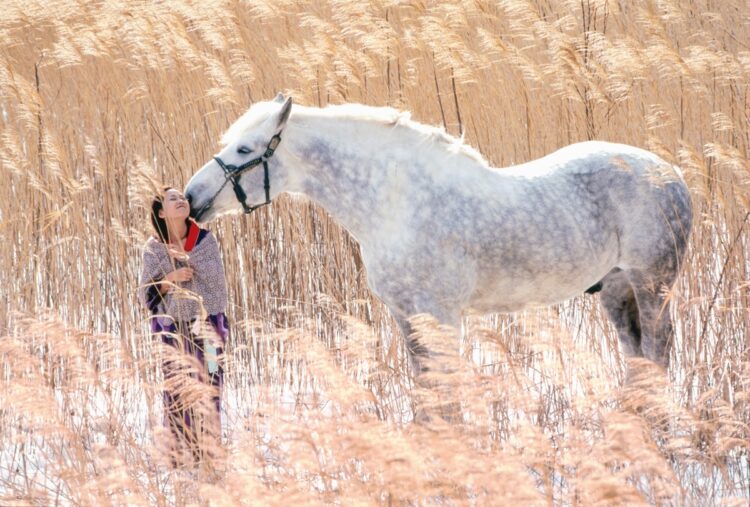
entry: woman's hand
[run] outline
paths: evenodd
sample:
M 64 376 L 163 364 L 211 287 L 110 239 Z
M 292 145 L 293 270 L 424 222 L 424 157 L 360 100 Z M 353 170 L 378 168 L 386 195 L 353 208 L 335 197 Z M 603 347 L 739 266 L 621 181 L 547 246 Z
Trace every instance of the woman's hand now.
M 165 280 L 171 282 L 184 282 L 192 280 L 194 273 L 194 269 L 190 267 L 183 267 L 175 270 L 166 275 Z
M 169 292 L 174 288 L 172 283 L 190 281 L 194 274 L 194 269 L 190 267 L 182 267 L 184 268 L 179 268 L 169 273 L 163 278 L 162 283 L 158 287 L 160 293 L 165 294 Z

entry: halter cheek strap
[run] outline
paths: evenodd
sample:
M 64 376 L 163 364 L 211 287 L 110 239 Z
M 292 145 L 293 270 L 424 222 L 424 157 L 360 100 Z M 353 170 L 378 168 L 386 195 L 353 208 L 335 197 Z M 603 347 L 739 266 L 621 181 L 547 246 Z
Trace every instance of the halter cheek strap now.
M 262 161 L 264 169 L 264 187 L 266 200 L 262 204 L 254 206 L 248 205 L 246 201 L 247 196 L 244 190 L 240 184 L 239 180 L 243 172 L 237 169 L 232 170 L 234 166 L 226 166 L 219 157 L 213 157 L 226 173 L 225 182 L 231 181 L 236 198 L 242 206 L 245 213 L 248 214 L 260 207 L 270 203 L 270 182 L 268 164 L 266 159 Z M 248 170 L 254 166 L 247 168 Z
M 268 165 L 268 161 L 273 155 L 281 140 L 280 133 L 273 136 L 269 142 L 265 151 L 261 156 L 251 160 L 239 166 L 230 164 L 226 164 L 217 156 L 213 158 L 219 165 L 225 173 L 225 180 L 219 189 L 195 215 L 199 217 L 204 210 L 211 206 L 218 195 L 223 189 L 227 183 L 231 182 L 236 197 L 242 206 L 245 213 L 248 214 L 257 209 L 271 202 L 270 195 L 270 181 Z M 246 172 L 263 163 L 264 171 L 264 178 L 265 202 L 258 205 L 251 206 L 246 203 L 247 196 L 239 181 L 242 175 Z

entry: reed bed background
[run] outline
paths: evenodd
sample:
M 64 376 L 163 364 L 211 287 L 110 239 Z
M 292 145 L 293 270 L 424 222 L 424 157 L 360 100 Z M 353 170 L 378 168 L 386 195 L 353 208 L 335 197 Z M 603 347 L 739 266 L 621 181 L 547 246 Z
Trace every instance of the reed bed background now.
M 750 8 L 745 1 L 642 0 L 352 1 L 259 0 L 194 2 L 5 0 L 0 11 L 0 288 L 0 505 L 436 504 L 441 505 L 745 505 L 750 497 L 750 311 L 747 231 L 750 213 Z M 466 317 L 460 357 L 436 390 L 415 385 L 404 359 L 402 340 L 384 306 L 369 293 L 356 243 L 320 209 L 304 200 L 285 197 L 249 217 L 225 218 L 211 225 L 222 246 L 229 287 L 233 330 L 228 348 L 222 464 L 217 472 L 166 467 L 168 436 L 161 423 L 159 347 L 147 334 L 146 316 L 135 300 L 142 245 L 149 232 L 146 209 L 156 182 L 182 185 L 217 149 L 218 137 L 253 101 L 270 99 L 280 90 L 309 106 L 353 102 L 397 107 L 465 139 L 498 167 L 525 161 L 575 141 L 601 139 L 643 146 L 682 166 L 693 195 L 696 221 L 685 269 L 672 295 L 677 334 L 670 371 L 665 374 L 646 362 L 630 361 L 634 381 L 623 387 L 624 360 L 597 297 L 581 297 L 556 307 L 510 315 Z M 463 424 L 412 424 L 416 407 L 461 400 Z M 425 316 L 414 323 L 427 340 L 443 341 L 447 333 Z

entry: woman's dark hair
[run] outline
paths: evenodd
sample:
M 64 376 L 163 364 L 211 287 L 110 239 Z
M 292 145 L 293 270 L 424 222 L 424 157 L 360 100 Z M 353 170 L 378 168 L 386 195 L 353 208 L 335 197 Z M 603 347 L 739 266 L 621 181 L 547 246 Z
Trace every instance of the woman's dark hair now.
M 169 190 L 175 189 L 175 187 L 167 186 L 162 189 L 161 195 L 154 197 L 151 208 L 152 209 L 151 216 L 151 221 L 159 239 L 166 244 L 169 239 L 168 228 L 165 220 L 159 216 L 159 211 L 163 210 L 163 200 L 166 193 Z M 186 225 L 190 227 L 191 220 L 188 216 L 185 221 Z

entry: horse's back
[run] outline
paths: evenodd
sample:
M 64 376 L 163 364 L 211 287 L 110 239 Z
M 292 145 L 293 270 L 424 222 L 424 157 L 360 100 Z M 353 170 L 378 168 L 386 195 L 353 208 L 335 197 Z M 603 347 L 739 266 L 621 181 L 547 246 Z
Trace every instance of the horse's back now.
M 518 173 L 532 176 L 545 173 L 570 174 L 608 173 L 614 169 L 630 171 L 633 176 L 642 175 L 649 167 L 670 165 L 652 152 L 631 145 L 601 141 L 584 141 L 563 147 L 541 158 L 513 167 Z M 680 170 L 674 167 L 677 175 L 681 178 Z

